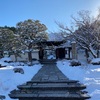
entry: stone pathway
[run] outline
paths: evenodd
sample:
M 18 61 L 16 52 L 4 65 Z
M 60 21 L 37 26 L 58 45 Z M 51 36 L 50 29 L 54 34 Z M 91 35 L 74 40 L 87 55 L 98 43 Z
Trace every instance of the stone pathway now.
M 40 69 L 38 73 L 32 78 L 32 81 L 45 82 L 59 82 L 68 80 L 68 78 L 63 74 L 62 73 L 56 66 L 55 64 L 46 64 L 41 68 L 43 69 Z
M 56 64 L 52 63 L 49 62 L 48 64 L 46 63 L 31 80 L 32 81 L 29 81 L 24 84 L 17 86 L 18 88 L 18 90 L 13 90 L 9 95 L 11 98 L 16 99 L 16 98 L 20 100 L 83 100 L 91 98 L 88 96 L 86 91 L 81 91 L 86 88 L 86 86 L 82 84 L 81 84 L 76 80 L 71 80 L 66 77 L 56 66 Z

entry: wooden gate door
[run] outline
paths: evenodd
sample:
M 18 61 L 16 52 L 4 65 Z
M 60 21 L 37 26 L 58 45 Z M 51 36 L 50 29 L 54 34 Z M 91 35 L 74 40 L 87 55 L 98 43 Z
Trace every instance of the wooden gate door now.
M 61 59 L 65 58 L 65 48 L 57 48 L 56 51 L 56 59 Z

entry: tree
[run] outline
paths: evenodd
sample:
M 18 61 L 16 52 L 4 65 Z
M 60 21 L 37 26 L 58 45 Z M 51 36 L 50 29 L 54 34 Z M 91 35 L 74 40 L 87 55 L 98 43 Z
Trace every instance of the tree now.
M 5 56 L 3 55 L 5 50 L 6 51 L 8 52 L 8 56 L 12 55 L 13 54 L 14 54 L 17 61 L 17 56 L 20 56 L 21 48 L 21 43 L 19 41 L 19 36 L 15 34 L 16 30 L 16 28 L 15 27 L 3 26 L 5 27 L 0 27 L 0 57 L 1 57 Z
M 32 49 L 36 44 L 38 42 L 47 40 L 47 35 L 46 31 L 47 29 L 45 25 L 40 23 L 40 21 L 38 20 L 33 20 L 29 19 L 27 20 L 26 20 L 22 22 L 17 23 L 16 28 L 17 33 L 20 37 L 20 42 L 22 43 L 23 47 L 23 48 L 28 49 L 28 56 L 29 62 L 32 62 L 32 54 L 31 56 Z
M 9 52 L 12 48 L 12 43 L 14 40 L 15 35 L 14 35 L 13 31 L 12 31 L 9 29 L 2 27 L 0 29 L 0 51 L 2 52 L 2 56 L 4 51 L 8 51 Z
M 74 39 L 80 47 L 86 50 L 87 51 L 92 52 L 90 53 L 94 56 L 93 57 L 97 58 L 95 57 L 99 57 L 98 54 L 99 54 L 98 52 L 100 49 L 100 33 L 99 29 L 100 31 L 100 25 L 99 27 L 100 23 L 100 11 L 97 17 L 96 18 L 92 17 L 91 16 L 89 11 L 81 11 L 78 13 L 79 17 L 77 18 L 76 18 L 72 16 L 72 17 L 74 21 L 74 25 L 76 26 L 71 26 L 71 28 L 66 27 L 68 26 L 65 27 L 64 25 L 60 24 L 58 24 L 59 26 L 62 30 L 62 32 L 64 31 L 65 33 L 65 30 L 67 35 L 72 37 L 72 39 Z
M 2 28 L 5 28 L 11 30 L 15 33 L 16 32 L 16 28 L 14 27 L 5 26 Z

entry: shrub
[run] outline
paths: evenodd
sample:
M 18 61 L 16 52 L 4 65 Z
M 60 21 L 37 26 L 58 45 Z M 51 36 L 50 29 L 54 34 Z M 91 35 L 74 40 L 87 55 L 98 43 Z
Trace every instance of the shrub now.
M 91 64 L 96 65 L 100 65 L 100 58 L 94 58 L 96 59 L 92 59 Z
M 24 70 L 21 68 L 15 68 L 12 70 L 16 73 L 19 73 L 24 74 Z
M 70 66 L 80 66 L 82 64 L 77 60 L 73 60 L 70 62 Z

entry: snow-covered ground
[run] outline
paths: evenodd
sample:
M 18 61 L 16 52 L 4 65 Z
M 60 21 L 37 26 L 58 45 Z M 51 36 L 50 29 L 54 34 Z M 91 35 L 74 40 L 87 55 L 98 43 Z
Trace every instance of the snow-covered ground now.
M 0 64 L 5 65 L 8 67 L 0 68 L 0 95 L 5 95 L 6 97 L 6 99 L 4 100 L 12 100 L 8 95 L 12 90 L 17 88 L 17 84 L 18 85 L 22 84 L 29 80 L 31 80 L 31 79 L 38 71 L 42 66 L 43 65 L 37 64 L 36 64 L 32 66 L 28 66 L 27 64 L 19 63 L 20 62 L 15 63 L 11 63 L 9 64 L 4 62 L 5 59 L 1 59 L 0 62 Z M 59 60 L 57 63 L 58 68 L 69 78 L 75 80 L 79 80 L 80 82 L 85 84 L 86 85 L 87 85 L 86 91 L 90 92 L 88 93 L 92 98 L 89 100 L 100 100 L 100 65 L 85 64 L 87 63 L 80 65 L 82 66 L 72 67 L 70 65 L 70 60 Z M 23 68 L 24 72 L 24 74 L 16 73 L 14 73 L 13 69 L 17 67 L 18 68 Z M 7 57 L 6 59 L 9 61 L 9 60 Z
M 26 82 L 26 81 L 30 81 L 32 78 L 37 72 L 41 67 L 41 66 L 42 65 L 38 64 L 31 66 L 26 65 L 28 64 L 18 63 L 20 62 L 14 63 L 12 63 L 8 64 L 10 63 L 5 63 L 4 60 L 6 59 L 1 59 L 0 62 L 0 64 L 5 65 L 8 67 L 0 68 L 0 95 L 2 95 L 6 96 L 6 99 L 4 100 L 12 100 L 8 95 L 12 90 L 17 88 L 17 85 L 20 85 Z M 13 69 L 15 68 L 22 68 L 24 70 L 24 74 L 18 73 L 14 73 Z M 10 59 L 6 58 L 7 61 Z
M 90 92 L 88 93 L 91 97 L 91 99 L 89 100 L 100 100 L 100 65 L 85 64 L 80 65 L 82 66 L 72 67 L 70 65 L 70 61 L 66 60 L 61 60 L 63 61 L 58 61 L 57 64 L 58 67 L 69 79 L 78 80 L 82 83 L 83 83 L 87 86 L 86 91 Z M 98 60 L 99 59 L 95 60 L 98 61 Z M 99 60 L 100 62 L 100 59 Z

